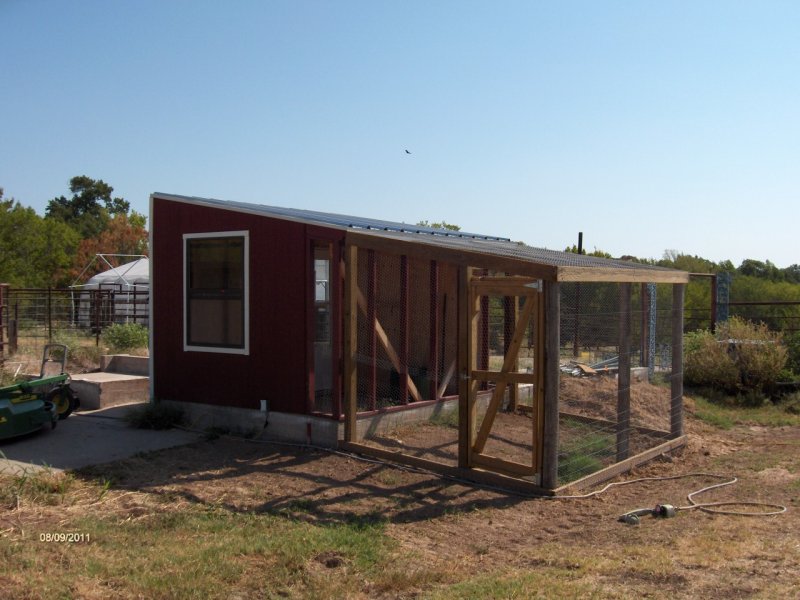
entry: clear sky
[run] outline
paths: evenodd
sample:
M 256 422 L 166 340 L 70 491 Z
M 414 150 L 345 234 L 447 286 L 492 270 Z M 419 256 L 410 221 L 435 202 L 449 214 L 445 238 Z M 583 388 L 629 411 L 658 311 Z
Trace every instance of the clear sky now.
M 659 258 L 669 249 L 714 260 L 770 260 L 782 268 L 800 262 L 800 1 L 754 1 L 404 1 L 0 0 L 0 188 L 42 215 L 49 198 L 68 194 L 68 179 L 83 174 L 106 181 L 138 211 L 147 213 L 149 193 L 157 191 L 327 211 L 406 222 L 446 220 L 470 231 L 510 237 L 537 246 L 563 250 L 584 231 L 584 245 L 619 255 Z

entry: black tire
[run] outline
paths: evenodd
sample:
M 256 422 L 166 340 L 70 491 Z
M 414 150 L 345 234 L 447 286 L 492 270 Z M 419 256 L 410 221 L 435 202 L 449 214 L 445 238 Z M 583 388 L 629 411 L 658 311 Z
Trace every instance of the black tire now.
M 51 402 L 55 405 L 59 420 L 63 420 L 69 417 L 70 415 L 76 407 L 76 400 L 74 394 L 68 386 L 60 386 L 50 391 L 47 395 L 46 400 Z

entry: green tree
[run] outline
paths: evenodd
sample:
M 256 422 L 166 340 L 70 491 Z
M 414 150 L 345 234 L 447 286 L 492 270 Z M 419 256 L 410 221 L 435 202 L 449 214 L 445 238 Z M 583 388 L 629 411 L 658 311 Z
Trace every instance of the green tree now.
M 0 282 L 8 283 L 15 287 L 55 287 L 68 283 L 68 270 L 71 264 L 80 239 L 79 234 L 65 223 L 41 218 L 32 208 L 25 207 L 13 199 L 2 200 L 3 191 L 0 187 L 0 278 Z
M 101 233 L 108 225 L 110 218 L 118 214 L 127 214 L 130 209 L 130 202 L 118 197 L 112 197 L 113 187 L 101 180 L 95 180 L 87 176 L 83 175 L 74 177 L 70 181 L 69 188 L 73 195 L 69 199 L 62 195 L 49 201 L 46 211 L 46 218 L 64 222 L 71 226 L 85 239 L 95 237 Z
M 438 229 L 444 229 L 454 231 L 460 231 L 461 227 L 457 225 L 451 224 L 444 221 L 438 222 L 429 222 L 426 220 L 420 221 L 415 225 L 422 227 L 428 227 Z

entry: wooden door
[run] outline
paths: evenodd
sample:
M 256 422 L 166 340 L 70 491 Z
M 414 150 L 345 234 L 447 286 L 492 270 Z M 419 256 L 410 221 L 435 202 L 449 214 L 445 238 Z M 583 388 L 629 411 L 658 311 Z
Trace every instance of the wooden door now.
M 470 336 L 470 356 L 469 381 L 465 389 L 469 389 L 468 414 L 464 417 L 469 419 L 469 465 L 508 475 L 534 477 L 541 472 L 543 407 L 544 323 L 541 281 L 517 277 L 497 277 L 483 276 L 470 279 L 468 305 L 473 313 L 469 320 L 485 330 Z M 504 331 L 490 330 L 490 318 L 497 322 L 500 305 L 503 309 Z

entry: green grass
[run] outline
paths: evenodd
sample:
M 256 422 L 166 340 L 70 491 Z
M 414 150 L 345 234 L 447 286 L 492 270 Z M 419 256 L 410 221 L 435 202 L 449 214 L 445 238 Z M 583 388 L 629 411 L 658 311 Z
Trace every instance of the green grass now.
M 457 410 L 449 410 L 441 413 L 433 414 L 429 419 L 429 423 L 437 426 L 457 429 L 459 426 L 459 414 Z
M 67 546 L 39 542 L 39 534 L 52 529 L 46 526 L 26 532 L 27 540 L 11 541 L 0 539 L 0 556 L 10 556 L 18 567 L 23 567 L 27 588 L 39 590 L 46 597 L 73 597 L 71 581 L 78 577 L 88 578 L 111 588 L 123 588 L 135 597 L 182 598 L 207 598 L 228 597 L 243 581 L 248 593 L 263 597 L 332 597 L 358 587 L 358 578 L 380 578 L 382 572 L 389 571 L 389 553 L 394 545 L 385 534 L 383 524 L 358 522 L 324 526 L 303 523 L 270 514 L 234 513 L 220 509 L 195 506 L 178 511 L 149 512 L 132 519 L 117 519 L 112 516 L 84 515 L 60 525 L 59 531 L 79 532 L 89 537 L 90 542 L 72 545 L 67 573 L 59 565 L 59 577 L 55 578 L 48 566 Z M 325 577 L 309 577 L 309 564 L 316 565 Z M 332 560 L 335 570 L 322 562 Z
M 558 476 L 559 481 L 562 485 L 578 479 L 605 467 L 604 460 L 615 453 L 616 445 L 616 439 L 614 434 L 600 432 L 587 423 L 563 416 L 561 422 L 562 430 L 569 430 L 569 437 L 560 444 L 559 451 Z
M 702 397 L 695 397 L 695 417 L 701 420 L 721 429 L 730 429 L 737 425 L 756 425 L 772 427 L 779 426 L 793 426 L 800 425 L 800 416 L 787 411 L 782 405 L 769 403 L 759 407 L 744 407 L 709 401 Z

